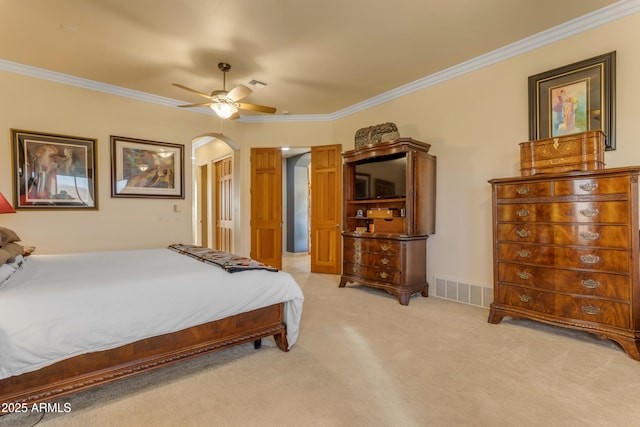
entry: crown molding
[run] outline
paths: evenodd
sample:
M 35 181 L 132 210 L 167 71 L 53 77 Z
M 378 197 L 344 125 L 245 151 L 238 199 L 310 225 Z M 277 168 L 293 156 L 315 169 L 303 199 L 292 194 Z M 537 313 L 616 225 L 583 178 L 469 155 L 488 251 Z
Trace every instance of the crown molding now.
M 395 99 L 516 56 L 633 14 L 640 12 L 640 0 L 622 0 L 611 5 L 547 30 L 446 69 L 383 93 L 330 114 L 251 116 L 242 116 L 238 122 L 316 122 L 333 121 L 368 109 Z M 183 102 L 177 100 L 69 75 L 0 59 L 0 70 L 78 87 L 170 107 L 177 108 Z M 204 108 L 190 110 L 208 115 L 216 115 L 211 109 Z

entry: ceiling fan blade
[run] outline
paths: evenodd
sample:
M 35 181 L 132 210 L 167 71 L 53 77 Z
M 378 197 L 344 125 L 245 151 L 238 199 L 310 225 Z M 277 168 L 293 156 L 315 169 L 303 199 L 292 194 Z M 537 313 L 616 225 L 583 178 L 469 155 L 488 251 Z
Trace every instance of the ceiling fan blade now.
M 185 86 L 179 84 L 173 83 L 173 85 L 184 90 L 194 93 L 200 96 L 204 97 L 208 99 L 211 99 L 211 96 L 207 94 Z
M 252 93 L 251 89 L 243 85 L 238 85 L 229 91 L 226 96 L 233 101 L 238 101 L 242 99 Z
M 179 105 L 178 107 L 182 108 L 201 107 L 205 106 L 209 106 L 213 103 L 211 102 L 209 102 L 207 103 L 190 104 L 184 105 Z
M 239 113 L 237 112 L 235 112 L 235 113 L 227 119 L 231 120 L 235 120 L 240 118 L 241 117 Z
M 266 113 L 273 114 L 276 112 L 276 108 L 272 107 L 254 104 L 242 103 L 236 103 L 237 107 L 241 109 L 254 111 Z

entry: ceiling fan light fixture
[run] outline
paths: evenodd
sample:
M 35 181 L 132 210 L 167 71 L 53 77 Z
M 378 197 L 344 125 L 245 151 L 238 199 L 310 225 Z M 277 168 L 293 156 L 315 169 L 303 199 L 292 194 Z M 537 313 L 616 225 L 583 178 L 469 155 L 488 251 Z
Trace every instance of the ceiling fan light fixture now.
M 220 117 L 224 119 L 228 119 L 233 115 L 238 112 L 238 108 L 232 103 L 227 101 L 219 101 L 211 104 L 211 109 Z

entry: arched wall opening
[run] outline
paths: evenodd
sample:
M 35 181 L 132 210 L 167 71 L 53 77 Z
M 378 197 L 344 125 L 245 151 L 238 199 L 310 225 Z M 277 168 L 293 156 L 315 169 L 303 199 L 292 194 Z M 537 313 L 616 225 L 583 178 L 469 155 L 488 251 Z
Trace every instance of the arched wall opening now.
M 218 133 L 207 133 L 194 137 L 192 141 L 193 189 L 193 210 L 192 225 L 193 241 L 197 244 L 213 248 L 216 240 L 216 221 L 215 202 L 217 195 L 215 183 L 215 163 L 227 158 L 232 158 L 232 193 L 231 197 L 232 203 L 231 209 L 232 225 L 232 245 L 231 250 L 240 247 L 240 215 L 241 211 L 240 198 L 240 147 L 228 136 Z

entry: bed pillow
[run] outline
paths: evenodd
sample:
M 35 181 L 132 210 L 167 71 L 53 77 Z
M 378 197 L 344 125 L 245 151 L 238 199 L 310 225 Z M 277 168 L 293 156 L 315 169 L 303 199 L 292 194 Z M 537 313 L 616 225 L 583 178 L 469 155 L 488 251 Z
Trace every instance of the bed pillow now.
M 8 252 L 0 248 L 0 266 L 1 266 L 8 262 L 8 261 L 11 257 L 11 254 Z
M 3 245 L 0 249 L 0 265 L 9 262 L 13 262 L 18 255 L 23 255 L 24 251 L 23 246 L 13 242 Z
M 17 234 L 14 231 L 4 227 L 0 227 L 0 247 L 4 247 L 7 244 L 19 241 L 21 240 Z

